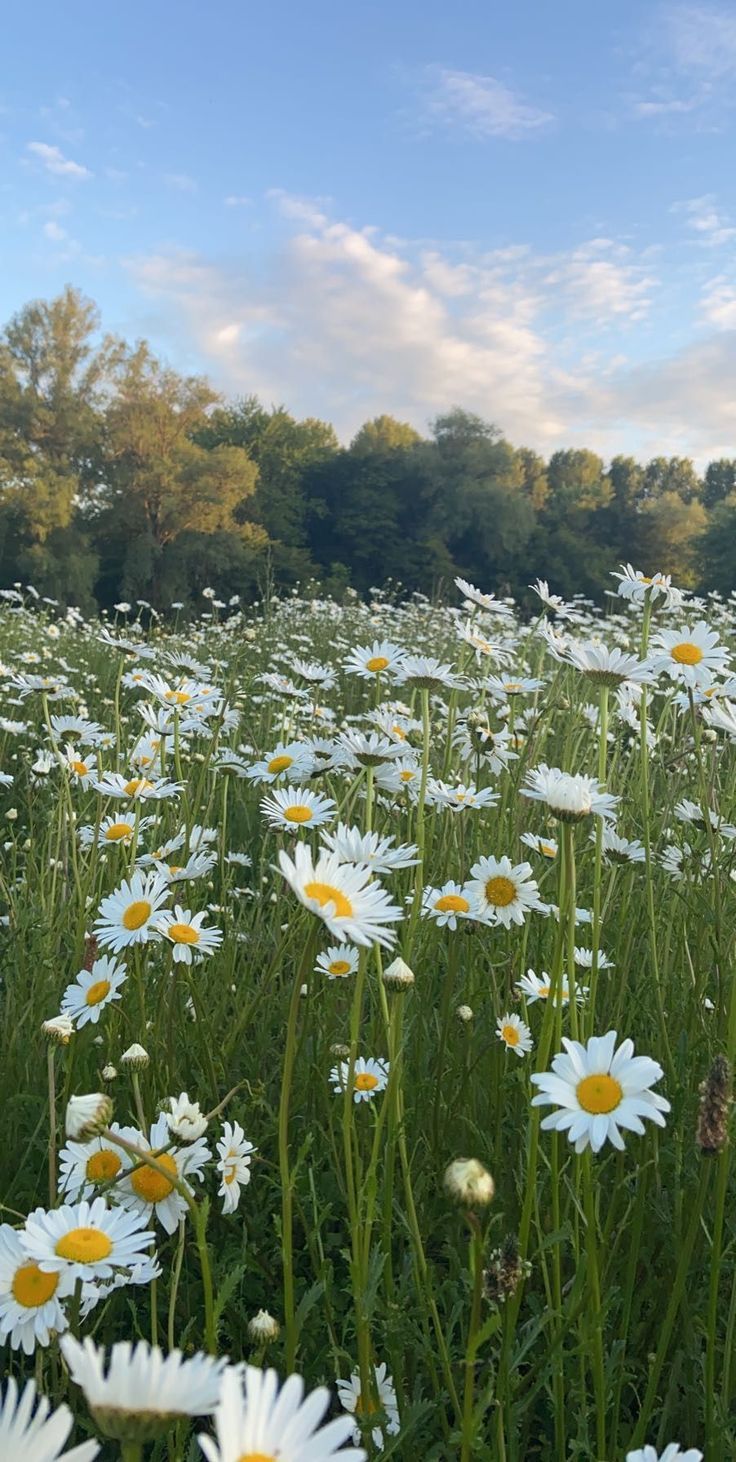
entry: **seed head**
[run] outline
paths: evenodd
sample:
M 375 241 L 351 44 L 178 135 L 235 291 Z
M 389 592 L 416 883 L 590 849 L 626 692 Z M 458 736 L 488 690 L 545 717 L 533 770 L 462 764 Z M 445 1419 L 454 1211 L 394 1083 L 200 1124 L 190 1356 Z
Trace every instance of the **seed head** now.
M 711 1155 L 718 1153 L 725 1147 L 728 1140 L 728 1119 L 733 1100 L 732 1074 L 730 1064 L 724 1055 L 718 1055 L 714 1060 L 708 1075 L 699 1087 L 700 1101 L 696 1134 L 696 1143 L 704 1154 Z

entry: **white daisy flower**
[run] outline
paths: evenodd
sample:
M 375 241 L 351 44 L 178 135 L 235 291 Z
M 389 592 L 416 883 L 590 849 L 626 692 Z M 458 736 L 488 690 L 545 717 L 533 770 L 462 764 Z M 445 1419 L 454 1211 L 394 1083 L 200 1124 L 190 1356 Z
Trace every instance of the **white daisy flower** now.
M 527 861 L 514 866 L 506 855 L 501 858 L 483 857 L 471 867 L 471 877 L 465 888 L 473 894 L 481 917 L 496 925 L 502 924 L 508 929 L 512 923 L 521 925 L 531 910 L 542 911 L 546 908 L 539 898 L 537 882 L 533 879 L 531 866 Z
M 683 681 L 689 687 L 708 687 L 714 674 L 718 674 L 726 670 L 729 654 L 725 646 L 720 645 L 717 632 L 710 630 L 707 624 L 701 620 L 691 626 L 685 625 L 675 631 L 662 631 L 652 638 L 651 661 L 654 673 L 667 672 L 672 679 Z
M 130 1159 L 123 1150 L 101 1135 L 84 1142 L 69 1140 L 59 1152 L 59 1193 L 69 1202 L 91 1198 L 98 1192 L 100 1186 L 118 1177 L 122 1170 L 130 1165 Z M 109 1130 L 132 1142 L 136 1142 L 139 1136 L 134 1128 L 122 1126 L 112 1122 Z
M 549 999 L 552 994 L 552 978 L 545 970 L 539 977 L 532 969 L 528 969 L 526 973 L 516 982 L 516 987 L 526 1000 L 527 1004 L 531 1004 L 541 1000 Z M 568 977 L 563 972 L 559 984 L 558 991 L 554 998 L 554 1003 L 559 1004 L 563 1007 L 569 1003 L 570 994 Z M 588 991 L 586 987 L 580 987 L 576 985 L 575 995 L 577 1003 L 581 1004 Z
M 400 668 L 404 657 L 404 651 L 390 641 L 374 641 L 372 645 L 360 646 L 350 652 L 343 666 L 348 672 L 356 674 L 366 680 L 375 680 L 378 675 L 396 675 Z
M 79 749 L 68 743 L 64 749 L 63 754 L 59 753 L 59 759 L 73 780 L 88 785 L 94 785 L 93 778 L 97 771 L 97 760 L 95 755 L 91 753 L 83 758 Z
M 612 821 L 619 798 L 603 792 L 597 780 L 583 774 L 571 774 L 542 763 L 539 767 L 528 772 L 526 783 L 520 794 L 530 799 L 544 802 L 551 812 L 561 820 L 573 822 L 581 820 L 591 815 L 600 816 L 606 821 Z
M 511 618 L 513 612 L 510 605 L 497 599 L 494 595 L 482 592 L 471 583 L 458 576 L 453 581 L 467 602 L 486 611 L 498 613 L 502 618 Z
M 67 1451 L 61 1451 L 75 1423 L 69 1407 L 62 1405 L 52 1412 L 47 1398 L 39 1397 L 36 1405 L 36 1387 L 34 1381 L 28 1381 L 20 1395 L 16 1380 L 11 1377 L 6 1384 L 4 1394 L 0 1391 L 0 1455 L 4 1462 L 93 1462 L 101 1449 L 95 1440 L 85 1442 Z
M 223 1375 L 228 1361 L 199 1353 L 186 1360 L 179 1350 L 173 1350 L 167 1356 L 144 1340 L 114 1344 L 108 1352 L 87 1337 L 83 1343 L 68 1335 L 60 1342 L 72 1381 L 81 1388 L 95 1423 L 106 1437 L 129 1440 L 136 1423 L 142 1424 L 139 1433 L 149 1439 L 169 1431 L 178 1417 L 212 1415 L 219 1402 Z
M 456 786 L 450 786 L 438 779 L 430 778 L 427 783 L 426 800 L 428 804 L 446 807 L 456 814 L 468 810 L 478 810 L 495 805 L 499 799 L 499 794 L 489 788 L 478 789 L 474 786 L 461 783 Z
M 144 1229 L 145 1214 L 124 1212 L 119 1206 L 110 1210 L 102 1196 L 89 1201 L 84 1200 L 74 1205 L 65 1205 L 48 1212 L 39 1207 L 27 1217 L 25 1226 L 19 1233 L 21 1244 L 28 1257 L 36 1262 L 43 1273 L 59 1273 L 73 1280 L 111 1279 L 117 1269 L 126 1269 L 145 1260 L 154 1239 L 153 1231 Z
M 334 853 L 321 852 L 315 863 L 310 849 L 304 843 L 296 843 L 293 862 L 283 850 L 279 855 L 280 871 L 305 907 L 322 919 L 333 936 L 366 946 L 375 941 L 388 948 L 395 942 L 395 933 L 384 926 L 402 919 L 402 912 L 378 883 L 371 881 L 369 870 L 361 866 L 343 864 Z
M 570 610 L 563 599 L 549 590 L 548 581 L 538 578 L 529 586 L 537 595 L 542 603 L 561 619 L 569 616 Z
M 640 661 L 634 656 L 625 653 L 617 647 L 610 648 L 600 643 L 568 640 L 562 650 L 554 654 L 557 659 L 572 666 L 594 684 L 606 687 L 617 687 L 627 681 L 641 685 L 651 683 L 653 673 L 649 663 Z
M 369 1398 L 362 1398 L 360 1372 L 353 1372 L 348 1380 L 336 1379 L 338 1398 L 343 1409 L 355 1416 L 363 1418 L 376 1416 L 376 1421 L 372 1428 L 371 1435 L 374 1446 L 381 1451 L 384 1446 L 384 1437 L 399 1434 L 400 1421 L 395 1387 L 391 1376 L 387 1374 L 386 1363 L 374 1366 L 373 1395 Z M 357 1444 L 361 1438 L 361 1427 L 355 1423 L 353 1430 L 353 1439 Z
M 104 796 L 133 801 L 149 800 L 156 801 L 175 797 L 183 788 L 183 784 L 172 782 L 162 778 L 155 780 L 138 776 L 127 778 L 119 773 L 108 771 L 91 784 Z
M 217 1169 L 221 1176 L 222 1180 L 218 1195 L 223 1198 L 223 1213 L 229 1214 L 236 1210 L 239 1202 L 241 1188 L 249 1184 L 251 1177 L 250 1167 L 252 1154 L 256 1149 L 244 1136 L 243 1128 L 237 1123 L 232 1124 L 227 1120 L 223 1125 L 223 1135 L 216 1145 L 219 1158 Z
M 518 1056 L 522 1057 L 533 1049 L 533 1038 L 529 1027 L 522 1021 L 518 1015 L 507 1013 L 497 1019 L 496 1033 L 499 1039 Z
M 355 1062 L 353 1076 L 353 1099 L 355 1103 L 371 1100 L 375 1095 L 383 1091 L 387 1085 L 389 1073 L 389 1062 L 382 1058 L 368 1058 L 358 1057 Z M 347 1088 L 350 1068 L 348 1061 L 344 1061 L 331 1070 L 329 1079 L 336 1094 L 344 1094 Z
M 112 844 L 118 844 L 126 848 L 130 846 L 136 833 L 135 817 L 118 817 L 110 815 L 101 820 L 98 829 L 88 824 L 79 828 L 79 841 L 83 848 L 92 847 L 96 839 L 98 847 L 105 847 Z M 153 818 L 145 817 L 138 820 L 138 831 L 142 833 L 151 823 Z
M 634 1057 L 634 1043 L 628 1038 L 616 1049 L 617 1032 L 611 1031 L 602 1037 L 591 1037 L 585 1045 L 563 1037 L 564 1052 L 554 1056 L 551 1073 L 532 1073 L 531 1080 L 540 1090 L 532 1100 L 532 1106 L 555 1105 L 558 1109 L 541 1120 L 542 1129 L 566 1131 L 578 1154 L 590 1146 L 596 1154 L 608 1139 L 619 1149 L 625 1147 L 620 1128 L 643 1135 L 645 1118 L 663 1127 L 665 1123 L 664 1113 L 670 1110 L 669 1102 L 650 1089 L 664 1075 L 658 1063 L 647 1057 Z
M 662 604 L 664 608 L 678 607 L 682 604 L 683 598 L 682 592 L 671 584 L 671 576 L 657 573 L 651 576 L 644 575 L 641 571 L 635 570 L 631 564 L 621 564 L 621 571 L 612 571 L 612 576 L 619 580 L 617 591 L 618 595 L 638 605 L 643 604 L 648 595 L 653 603 Z
M 88 1023 L 97 1024 L 102 1010 L 109 1004 L 120 999 L 120 989 L 127 977 L 127 969 L 108 956 L 101 956 L 94 961 L 91 971 L 84 969 L 79 972 L 74 982 L 67 987 L 61 1000 L 61 1014 L 73 1019 L 78 1030 Z
M 402 663 L 398 677 L 401 684 L 405 684 L 420 689 L 428 689 L 440 692 L 447 690 L 463 688 L 463 678 L 456 674 L 450 665 L 442 662 L 431 656 L 417 656 L 407 655 Z
M 457 928 L 457 919 L 475 919 L 479 917 L 477 897 L 468 887 L 449 880 L 440 888 L 428 887 L 424 889 L 422 903 L 422 916 L 431 918 L 441 927 L 447 927 L 454 932 Z
M 555 839 L 546 837 L 528 832 L 524 832 L 520 838 L 521 843 L 528 847 L 539 855 L 550 861 L 554 860 L 558 853 L 558 844 Z
M 605 861 L 611 863 L 643 863 L 646 859 L 646 852 L 642 843 L 638 840 L 630 840 L 621 836 L 613 829 L 604 825 L 602 831 L 602 853 Z M 595 844 L 596 840 L 596 834 L 594 830 L 590 833 L 590 841 Z
M 316 960 L 315 971 L 326 975 L 329 980 L 341 979 L 357 972 L 359 961 L 359 955 L 356 947 L 346 944 L 342 944 L 329 947 L 318 955 Z
M 307 789 L 285 788 L 277 788 L 271 795 L 262 799 L 260 805 L 262 813 L 273 827 L 287 828 L 291 832 L 301 827 L 310 828 L 319 826 L 333 819 L 337 808 L 335 801 L 321 794 Z
M 322 842 L 343 861 L 366 866 L 375 875 L 389 874 L 399 869 L 415 866 L 418 861 L 416 857 L 417 847 L 413 844 L 395 846 L 394 836 L 381 837 L 377 832 L 364 832 L 360 829 L 340 823 L 334 832 L 326 832 L 321 835 Z
M 95 924 L 95 933 L 100 945 L 110 947 L 115 953 L 130 946 L 157 940 L 161 937 L 157 927 L 157 918 L 169 897 L 168 886 L 158 873 L 143 874 L 137 870 L 114 891 L 102 900 Z
M 626 1455 L 626 1462 L 702 1462 L 703 1453 L 694 1447 L 682 1451 L 678 1443 L 670 1443 L 665 1448 L 660 1454 L 653 1445 L 647 1444 L 642 1448 L 630 1451 Z
M 208 1119 L 202 1112 L 199 1103 L 190 1101 L 188 1093 L 182 1092 L 178 1098 L 170 1097 L 168 1101 L 168 1109 L 164 1109 L 161 1115 L 165 1116 L 171 1137 L 178 1143 L 189 1144 L 202 1137 L 207 1129 Z
M 592 969 L 593 965 L 593 950 L 589 948 L 575 946 L 574 953 L 575 964 L 584 969 Z M 599 971 L 614 969 L 614 965 L 602 950 L 598 950 L 597 957 L 597 967 Z
M 539 679 L 531 677 L 504 677 L 488 676 L 486 682 L 487 689 L 496 700 L 506 700 L 512 697 L 523 695 L 532 694 L 543 688 L 544 682 Z
M 303 742 L 294 742 L 285 744 L 281 742 L 261 760 L 249 766 L 246 775 L 252 781 L 270 784 L 281 778 L 298 783 L 306 782 L 312 773 L 314 765 L 309 745 Z
M 137 1131 L 135 1140 L 138 1147 L 151 1153 L 158 1163 L 171 1177 L 166 1177 L 144 1163 L 134 1168 L 116 1187 L 117 1201 L 125 1208 L 133 1211 L 141 1222 L 157 1219 L 168 1234 L 174 1233 L 181 1219 L 188 1215 L 188 1205 L 171 1180 L 184 1182 L 191 1193 L 191 1177 L 201 1181 L 203 1166 L 212 1156 L 203 1138 L 183 1147 L 171 1147 L 171 1135 L 166 1114 L 161 1114 L 151 1128 L 148 1140 Z
M 364 732 L 352 728 L 340 733 L 337 744 L 342 754 L 343 765 L 352 769 L 360 767 L 378 767 L 392 762 L 403 755 L 404 749 L 402 742 L 376 731 Z
M 203 927 L 203 922 L 207 916 L 206 911 L 195 913 L 176 904 L 173 911 L 166 911 L 156 924 L 157 931 L 173 945 L 173 962 L 182 962 L 188 964 L 214 954 L 222 942 L 222 931 L 215 927 Z
M 246 1366 L 242 1379 L 231 1366 L 223 1376 L 220 1401 L 214 1416 L 217 1441 L 200 1433 L 198 1440 L 207 1462 L 243 1462 L 247 1457 L 268 1462 L 279 1457 L 285 1462 L 329 1462 L 336 1456 L 339 1462 L 366 1462 L 366 1452 L 361 1448 L 343 1447 L 342 1443 L 350 1436 L 353 1426 L 351 1418 L 338 1417 L 321 1427 L 320 1422 L 330 1404 L 330 1392 L 323 1386 L 304 1397 L 304 1381 L 298 1374 L 291 1374 L 280 1389 L 277 1372 Z
M 66 1330 L 67 1319 L 60 1301 L 72 1292 L 75 1284 L 68 1274 L 42 1272 L 37 1263 L 31 1261 L 22 1246 L 18 1232 L 7 1224 L 0 1224 L 0 1344 L 9 1343 L 12 1349 L 22 1349 L 26 1355 L 32 1354 L 37 1344 L 48 1347 L 53 1335 Z

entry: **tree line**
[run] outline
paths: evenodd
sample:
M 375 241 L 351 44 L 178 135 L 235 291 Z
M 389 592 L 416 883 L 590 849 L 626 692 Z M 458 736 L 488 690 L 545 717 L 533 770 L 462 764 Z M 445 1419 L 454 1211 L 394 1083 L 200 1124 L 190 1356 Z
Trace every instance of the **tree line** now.
M 203 378 L 182 376 L 157 359 L 147 344 L 101 335 L 97 307 L 70 286 L 56 300 L 30 302 L 7 323 L 0 338 L 0 587 L 31 582 L 41 594 L 89 611 L 140 598 L 165 611 L 172 603 L 200 607 L 203 587 L 213 587 L 221 599 L 260 597 L 265 587 L 316 584 L 337 596 L 350 586 L 362 594 L 392 579 L 408 591 L 439 592 L 458 574 L 484 587 L 525 599 L 530 577 L 542 576 L 564 597 L 580 592 L 601 601 L 620 560 L 671 573 L 679 585 L 728 592 L 736 586 L 736 457 L 711 462 L 701 477 L 688 457 L 657 457 L 646 463 L 618 455 L 607 465 L 592 450 L 558 450 L 546 461 L 531 449 L 512 446 L 492 423 L 458 407 L 436 418 L 425 435 L 388 415 L 366 422 L 346 448 L 328 422 L 296 418 L 283 407 L 266 407 L 254 396 L 226 403 Z

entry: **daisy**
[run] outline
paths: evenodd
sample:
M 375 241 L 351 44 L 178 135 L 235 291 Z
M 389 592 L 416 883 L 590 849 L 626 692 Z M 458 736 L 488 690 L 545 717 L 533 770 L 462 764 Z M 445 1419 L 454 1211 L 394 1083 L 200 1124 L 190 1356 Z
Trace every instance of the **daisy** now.
M 168 1431 L 179 1417 L 212 1415 L 218 1405 L 223 1374 L 228 1361 L 198 1353 L 186 1360 L 178 1349 L 165 1356 L 160 1349 L 141 1339 L 134 1345 L 129 1341 L 114 1344 L 108 1352 L 87 1337 L 82 1344 L 69 1334 L 61 1343 L 72 1381 L 81 1388 L 95 1422 L 105 1436 L 125 1441 L 136 1434 L 136 1423 L 141 1424 L 139 1435 L 149 1439 Z
M 84 1142 L 68 1140 L 59 1153 L 59 1193 L 71 1202 L 93 1197 L 101 1185 L 118 1177 L 122 1170 L 130 1165 L 130 1159 L 122 1149 L 106 1138 L 98 1136 Z M 137 1142 L 138 1134 L 134 1128 L 120 1126 L 112 1121 L 109 1130 L 132 1142 Z
M 330 1392 L 323 1386 L 304 1397 L 304 1381 L 298 1374 L 291 1374 L 280 1389 L 277 1372 L 246 1366 L 243 1378 L 231 1367 L 223 1376 L 220 1400 L 214 1416 L 216 1441 L 200 1433 L 199 1445 L 208 1462 L 242 1462 L 248 1458 L 265 1462 L 280 1458 L 285 1462 L 330 1462 L 335 1456 L 342 1462 L 365 1462 L 366 1453 L 363 1449 L 341 1446 L 354 1429 L 351 1418 L 337 1417 L 320 1428 L 320 1423 L 330 1404 Z
M 73 1291 L 74 1285 L 68 1275 L 42 1272 L 37 1264 L 29 1259 L 23 1248 L 17 1231 L 7 1224 L 0 1224 L 0 1344 L 9 1343 L 12 1350 L 22 1349 L 26 1355 L 32 1354 L 36 1345 L 49 1346 L 53 1335 L 66 1330 L 67 1319 L 60 1301 Z
M 550 861 L 554 860 L 558 853 L 558 844 L 556 840 L 527 832 L 521 835 L 520 842 L 541 856 Z
M 648 662 L 642 662 L 615 647 L 609 648 L 601 644 L 568 640 L 563 650 L 554 657 L 569 664 L 594 684 L 605 687 L 617 687 L 626 682 L 648 685 L 652 678 L 652 671 Z
M 459 750 L 462 761 L 472 760 L 480 756 L 493 774 L 497 775 L 508 768 L 510 761 L 518 759 L 517 752 L 512 748 L 510 732 L 505 726 L 493 731 L 483 714 L 473 714 L 460 722 L 453 735 L 453 745 Z
M 90 1201 L 84 1200 L 74 1205 L 65 1205 L 48 1212 L 39 1207 L 27 1217 L 25 1227 L 20 1232 L 20 1242 L 27 1256 L 36 1262 L 43 1273 L 61 1273 L 65 1278 L 87 1280 L 111 1278 L 117 1269 L 127 1269 L 147 1258 L 146 1252 L 154 1241 L 154 1232 L 144 1229 L 145 1214 L 124 1213 L 121 1208 L 110 1209 L 101 1196 Z
M 522 1057 L 533 1049 L 533 1039 L 529 1027 L 522 1021 L 518 1015 L 507 1013 L 498 1019 L 496 1029 L 497 1036 L 508 1048 L 514 1051 L 517 1056 Z
M 62 1405 L 52 1412 L 47 1398 L 39 1397 L 36 1405 L 36 1387 L 34 1381 L 28 1381 L 19 1396 L 17 1382 L 11 1377 L 6 1383 L 4 1395 L 0 1392 L 0 1454 L 5 1462 L 93 1462 L 100 1450 L 98 1442 L 92 1440 L 61 1452 L 75 1423 L 69 1407 Z
M 538 768 L 528 772 L 526 784 L 521 790 L 521 794 L 530 799 L 544 802 L 550 811 L 562 821 L 575 822 L 592 815 L 599 816 L 606 821 L 612 821 L 619 798 L 602 791 L 596 779 L 582 774 L 570 774 L 542 763 Z
M 661 603 L 665 608 L 680 607 L 683 597 L 681 591 L 672 585 L 671 576 L 658 573 L 651 576 L 644 575 L 641 571 L 635 570 L 631 564 L 621 565 L 621 571 L 612 571 L 612 576 L 619 580 L 617 592 L 619 596 L 639 605 L 644 603 L 648 595 L 653 603 Z
M 352 945 L 341 944 L 329 947 L 318 955 L 316 961 L 315 971 L 326 975 L 329 980 L 341 979 L 357 972 L 359 961 L 358 951 Z
M 389 1073 L 389 1061 L 382 1059 L 357 1057 L 354 1065 L 352 1089 L 354 1102 L 370 1101 L 375 1095 L 383 1091 L 387 1085 Z M 344 1061 L 330 1071 L 330 1081 L 336 1094 L 344 1094 L 348 1086 L 350 1067 L 348 1061 Z
M 79 831 L 80 844 L 84 848 L 92 846 L 95 841 L 96 834 L 97 846 L 120 845 L 126 848 L 130 846 L 136 833 L 136 822 L 134 817 L 118 817 L 110 815 L 102 819 L 97 829 L 89 825 L 81 827 Z M 145 830 L 154 820 L 148 817 L 138 818 L 138 832 Z
M 73 780 L 83 783 L 93 785 L 91 779 L 97 771 L 97 761 L 94 755 L 83 758 L 78 749 L 68 743 L 59 758 Z
M 700 1450 L 692 1447 L 683 1452 L 678 1443 L 671 1443 L 666 1446 L 664 1451 L 660 1454 L 650 1443 L 642 1448 L 631 1451 L 626 1454 L 626 1462 L 702 1462 L 703 1454 Z
M 406 656 L 400 668 L 399 682 L 419 689 L 427 689 L 441 692 L 446 690 L 462 688 L 463 683 L 462 678 L 455 673 L 450 665 L 428 656 Z
M 293 862 L 283 850 L 279 854 L 279 865 L 282 874 L 302 904 L 323 920 L 333 937 L 368 946 L 374 941 L 388 948 L 395 942 L 395 933 L 384 926 L 402 919 L 402 912 L 381 886 L 370 879 L 370 871 L 364 867 L 345 864 L 332 852 L 321 852 L 315 863 L 310 849 L 304 843 L 296 843 Z
M 318 793 L 307 790 L 287 788 L 277 788 L 269 797 L 265 797 L 260 803 L 261 811 L 273 827 L 287 828 L 293 830 L 299 827 L 317 827 L 331 820 L 337 809 L 335 801 Z
M 202 852 L 190 854 L 185 864 L 157 862 L 155 866 L 161 877 L 169 884 L 192 880 L 204 876 L 210 872 L 217 862 L 217 853 Z
M 222 931 L 214 927 L 203 927 L 203 921 L 207 916 L 206 911 L 194 914 L 189 910 L 176 905 L 173 911 L 166 911 L 156 924 L 157 931 L 173 945 L 173 959 L 175 963 L 183 962 L 187 964 L 213 954 L 222 942 Z
M 574 953 L 575 964 L 580 967 L 586 969 L 592 969 L 593 965 L 593 950 L 589 948 L 575 946 Z M 615 968 L 613 964 L 602 950 L 599 950 L 597 954 L 597 967 L 599 971 L 607 970 Z
M 538 679 L 529 677 L 504 677 L 488 676 L 486 684 L 491 695 L 496 699 L 502 700 L 521 695 L 532 694 L 543 688 L 544 682 Z
M 183 784 L 172 782 L 162 778 L 155 781 L 144 776 L 135 776 L 129 779 L 119 773 L 108 771 L 91 784 L 104 796 L 133 801 L 148 800 L 163 800 L 176 796 L 183 788 Z
M 441 927 L 447 927 L 454 932 L 457 928 L 457 919 L 476 919 L 479 913 L 476 896 L 465 886 L 450 880 L 440 888 L 429 887 L 424 889 L 422 904 L 422 916 L 432 918 Z
M 478 789 L 471 785 L 460 784 L 454 787 L 449 786 L 440 780 L 429 779 L 427 785 L 427 801 L 432 805 L 442 806 L 456 813 L 468 810 L 477 810 L 495 805 L 499 799 L 499 795 L 490 788 Z
M 557 1110 L 542 1119 L 542 1129 L 566 1131 L 578 1154 L 590 1146 L 596 1154 L 608 1138 L 617 1149 L 625 1147 L 620 1128 L 643 1135 L 645 1118 L 663 1127 L 665 1123 L 664 1113 L 670 1110 L 669 1102 L 650 1089 L 664 1075 L 658 1063 L 647 1057 L 634 1057 L 634 1043 L 628 1038 L 616 1049 L 617 1032 L 611 1031 L 602 1037 L 591 1037 L 585 1045 L 563 1037 L 564 1052 L 554 1056 L 550 1073 L 533 1073 L 531 1079 L 540 1091 L 532 1100 L 532 1106 L 556 1105 Z
M 232 1124 L 227 1120 L 223 1125 L 223 1135 L 216 1145 L 219 1158 L 216 1169 L 221 1175 L 222 1180 L 218 1196 L 223 1197 L 223 1213 L 231 1213 L 235 1211 L 239 1203 L 241 1187 L 247 1186 L 251 1177 L 250 1167 L 252 1154 L 255 1150 L 254 1145 L 245 1139 L 242 1127 L 237 1123 Z
M 567 617 L 570 612 L 568 607 L 560 596 L 550 593 L 547 581 L 538 578 L 529 586 L 538 597 L 542 603 L 561 619 Z
M 136 869 L 129 879 L 123 881 L 119 888 L 102 900 L 95 924 L 95 933 L 100 945 L 109 947 L 116 953 L 125 948 L 161 938 L 155 922 L 170 895 L 165 880 L 157 873 L 143 874 Z
M 629 840 L 619 835 L 611 828 L 604 825 L 602 831 L 602 851 L 605 861 L 611 863 L 645 863 L 646 853 L 643 844 L 638 840 Z M 591 831 L 590 842 L 596 843 L 596 831 Z
M 690 687 L 708 687 L 714 674 L 718 674 L 726 669 L 729 656 L 728 650 L 718 642 L 718 633 L 710 630 L 705 622 L 701 620 L 691 626 L 686 625 L 675 631 L 662 631 L 652 640 L 651 661 L 654 673 L 666 672 L 673 680 L 680 680 Z
M 212 1157 L 205 1141 L 201 1138 L 186 1146 L 171 1148 L 171 1136 L 166 1115 L 161 1114 L 151 1128 L 148 1140 L 137 1132 L 135 1140 L 138 1147 L 151 1153 L 170 1176 L 169 1179 L 143 1162 L 128 1174 L 116 1188 L 117 1200 L 140 1223 L 157 1219 L 168 1234 L 174 1233 L 179 1223 L 188 1213 L 188 1205 L 171 1180 L 184 1182 L 191 1193 L 190 1177 L 201 1179 L 203 1165 Z
M 516 983 L 516 987 L 526 1000 L 527 1004 L 550 998 L 552 993 L 552 977 L 543 970 L 540 978 L 533 970 L 529 969 Z M 563 1006 L 568 1005 L 570 996 L 568 977 L 563 973 L 561 977 L 557 993 L 554 998 L 554 1003 Z M 581 1003 L 588 992 L 587 988 L 576 986 L 575 996 L 577 1003 Z
M 335 832 L 322 833 L 322 841 L 333 853 L 346 862 L 364 865 L 377 875 L 388 874 L 400 869 L 415 866 L 418 860 L 414 855 L 419 851 L 414 844 L 394 846 L 395 840 L 392 836 L 381 837 L 375 832 L 364 833 L 359 829 L 340 822 Z
M 295 742 L 286 744 L 279 742 L 276 747 L 261 760 L 249 766 L 246 774 L 248 779 L 260 783 L 270 784 L 281 778 L 297 783 L 302 783 L 307 781 L 313 770 L 313 763 L 308 744 L 301 742 Z
M 391 1375 L 387 1375 L 386 1363 L 374 1367 L 372 1397 L 363 1399 L 361 1393 L 361 1381 L 359 1372 L 353 1372 L 348 1380 L 337 1379 L 336 1384 L 339 1402 L 345 1411 L 363 1419 L 377 1417 L 371 1432 L 373 1444 L 380 1451 L 384 1445 L 384 1433 L 389 1436 L 399 1434 L 400 1424 L 396 1392 Z M 357 1443 L 361 1438 L 361 1427 L 356 1423 L 353 1428 L 353 1441 Z
M 79 972 L 74 982 L 67 987 L 61 1000 L 61 1014 L 66 1015 L 75 1021 L 76 1029 L 81 1029 L 86 1023 L 98 1023 L 102 1011 L 108 1004 L 121 998 L 120 989 L 127 977 L 127 969 L 108 956 L 102 956 L 94 961 L 91 971 L 84 969 Z
M 344 755 L 344 764 L 350 768 L 365 767 L 378 767 L 401 757 L 404 749 L 402 743 L 377 731 L 365 733 L 356 729 L 351 729 L 341 733 L 338 739 L 338 745 Z
M 453 581 L 467 602 L 488 611 L 495 612 L 508 619 L 512 614 L 511 607 L 502 601 L 497 600 L 493 594 L 487 594 L 480 591 L 471 583 L 457 576 Z
M 465 887 L 474 895 L 481 916 L 494 924 L 502 924 L 508 929 L 512 923 L 521 925 L 531 910 L 541 911 L 544 907 L 539 898 L 537 882 L 532 878 L 532 867 L 527 861 L 514 866 L 506 855 L 501 858 L 483 857 L 471 868 L 471 878 Z
M 359 646 L 349 654 L 343 665 L 348 672 L 356 674 L 366 680 L 375 680 L 378 675 L 396 675 L 400 669 L 404 658 L 404 651 L 390 641 L 374 641 L 372 645 Z

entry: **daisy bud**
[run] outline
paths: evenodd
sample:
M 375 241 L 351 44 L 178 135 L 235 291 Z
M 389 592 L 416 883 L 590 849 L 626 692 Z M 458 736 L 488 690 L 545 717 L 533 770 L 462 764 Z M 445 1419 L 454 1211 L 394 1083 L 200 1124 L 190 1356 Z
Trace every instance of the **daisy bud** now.
M 488 1206 L 494 1198 L 495 1186 L 491 1175 L 481 1162 L 475 1159 L 459 1158 L 448 1165 L 444 1177 L 444 1184 L 447 1194 L 463 1205 L 471 1208 Z
M 401 957 L 396 957 L 383 972 L 383 980 L 385 985 L 396 992 L 406 991 L 414 985 L 415 979 L 414 973 Z
M 109 1096 L 100 1092 L 70 1097 L 66 1108 L 65 1125 L 66 1136 L 71 1140 L 87 1141 L 108 1127 L 113 1115 L 113 1104 Z
M 260 1344 L 266 1344 L 276 1340 L 280 1333 L 280 1324 L 267 1310 L 261 1309 L 248 1321 L 248 1332 L 251 1339 Z
M 120 1059 L 122 1063 L 134 1070 L 142 1069 L 146 1067 L 150 1064 L 150 1059 L 146 1051 L 143 1046 L 137 1043 L 133 1043 L 123 1054 Z
M 183 1092 L 178 1098 L 169 1098 L 170 1110 L 164 1112 L 170 1134 L 174 1140 L 184 1144 L 191 1143 L 202 1137 L 207 1128 L 207 1119 L 197 1102 L 190 1102 L 187 1092 Z
M 68 1044 L 74 1032 L 74 1024 L 70 1017 L 65 1015 L 60 1015 L 42 1022 L 42 1031 L 49 1041 L 62 1045 Z
M 696 1135 L 696 1143 L 704 1154 L 711 1155 L 718 1153 L 725 1147 L 728 1140 L 728 1120 L 733 1098 L 731 1066 L 725 1056 L 717 1055 L 707 1077 L 699 1086 L 700 1102 Z
M 107 1064 L 103 1069 L 102 1078 L 106 1081 L 111 1081 L 115 1080 L 118 1074 L 116 1068 L 112 1065 Z
M 472 1021 L 474 1013 L 471 1007 L 465 1004 L 456 1007 L 456 1016 L 461 1023 L 466 1024 Z

